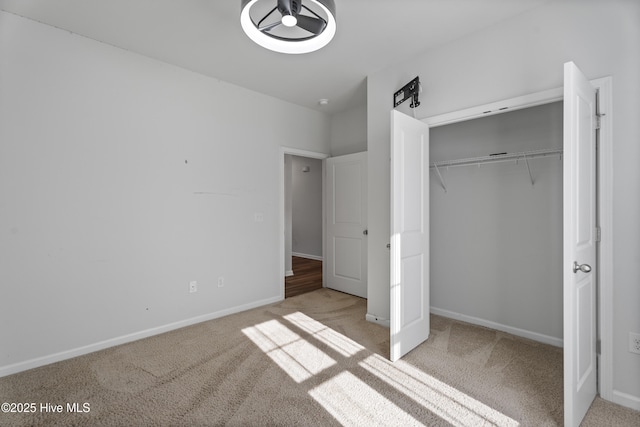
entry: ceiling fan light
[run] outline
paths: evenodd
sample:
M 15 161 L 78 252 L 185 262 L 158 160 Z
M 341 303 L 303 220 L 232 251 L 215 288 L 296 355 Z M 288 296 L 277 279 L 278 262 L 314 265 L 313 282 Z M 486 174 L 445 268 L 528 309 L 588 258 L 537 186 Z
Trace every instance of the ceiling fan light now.
M 288 27 L 294 27 L 297 23 L 297 19 L 295 16 L 289 15 L 284 15 L 281 20 L 282 24 Z
M 261 46 L 276 52 L 291 54 L 301 54 L 315 51 L 327 45 L 333 38 L 337 28 L 335 16 L 335 5 L 333 0 L 307 0 L 323 11 L 326 16 L 327 25 L 318 35 L 303 39 L 288 39 L 281 37 L 273 37 L 259 30 L 250 15 L 250 8 L 260 0 L 241 0 L 242 7 L 240 20 L 242 28 L 249 38 Z

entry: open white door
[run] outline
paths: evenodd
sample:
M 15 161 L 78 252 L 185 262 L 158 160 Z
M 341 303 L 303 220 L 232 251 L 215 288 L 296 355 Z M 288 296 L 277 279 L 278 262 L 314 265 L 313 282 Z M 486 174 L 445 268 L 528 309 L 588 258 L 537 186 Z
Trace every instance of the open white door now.
M 396 361 L 428 338 L 430 331 L 429 304 L 429 127 L 425 124 L 393 109 L 391 116 L 391 212 L 390 280 L 390 360 Z
M 564 142 L 563 171 L 563 278 L 564 294 L 564 424 L 568 427 L 578 426 L 589 408 L 597 392 L 596 337 L 596 232 L 596 90 L 572 61 L 564 65 Z
M 327 189 L 326 193 L 327 237 L 325 280 L 326 287 L 361 297 L 367 298 L 367 152 L 344 155 L 326 159 L 326 175 Z

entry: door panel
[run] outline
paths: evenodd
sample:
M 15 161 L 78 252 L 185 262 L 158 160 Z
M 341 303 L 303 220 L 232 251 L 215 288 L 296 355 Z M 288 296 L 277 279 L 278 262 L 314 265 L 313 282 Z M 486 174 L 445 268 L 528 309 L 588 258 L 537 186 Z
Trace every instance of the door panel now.
M 591 337 L 595 335 L 595 326 L 592 321 L 595 314 L 593 308 L 595 305 L 594 297 L 595 293 L 595 287 L 592 279 L 593 275 L 588 275 L 584 279 L 577 283 L 577 312 L 575 317 L 578 325 L 584 325 L 582 333 L 577 335 L 577 365 L 575 370 L 577 373 L 577 385 L 576 389 L 581 389 L 589 380 L 591 374 L 595 369 L 595 364 L 596 354 L 592 350 L 592 342 Z
M 333 253 L 334 267 L 333 271 L 336 278 L 350 279 L 358 281 L 362 281 L 362 274 L 361 261 L 362 251 L 361 247 L 362 243 L 362 238 L 352 238 L 334 237 Z
M 390 357 L 392 361 L 399 359 L 428 338 L 430 325 L 429 312 L 429 147 L 428 142 L 429 130 L 427 125 L 395 110 L 391 114 L 391 247 L 390 262 L 391 266 L 390 289 Z
M 334 218 L 335 224 L 343 224 L 362 225 L 362 199 L 363 195 L 361 191 L 363 174 L 362 165 L 359 161 L 339 162 L 332 161 L 331 163 L 335 193 L 334 198 L 335 202 L 334 207 Z
M 414 322 L 418 322 L 425 316 L 421 302 L 422 298 L 422 280 L 405 280 L 406 291 L 402 293 L 402 304 L 404 312 L 402 318 L 402 327 L 406 327 L 411 326 Z M 422 254 L 417 256 L 407 257 L 402 260 L 402 277 L 411 278 L 420 278 L 424 271 L 424 265 L 423 263 L 424 257 Z M 417 295 L 420 298 L 412 298 Z
M 327 187 L 326 199 L 327 230 L 326 287 L 365 298 L 367 297 L 367 240 L 367 153 L 357 153 L 349 155 L 330 158 L 326 160 Z
M 596 253 L 596 136 L 595 124 L 596 91 L 573 62 L 564 64 L 564 125 L 563 188 L 563 234 L 564 340 L 564 413 L 566 426 L 579 426 L 597 392 L 596 341 L 596 284 L 597 276 Z M 582 271 L 576 266 L 590 266 Z

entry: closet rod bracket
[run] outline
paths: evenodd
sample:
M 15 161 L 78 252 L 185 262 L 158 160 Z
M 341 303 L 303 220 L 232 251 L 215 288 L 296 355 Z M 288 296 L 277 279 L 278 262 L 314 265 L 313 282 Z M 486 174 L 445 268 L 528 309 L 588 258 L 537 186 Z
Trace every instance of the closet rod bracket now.
M 534 181 L 531 170 L 528 158 L 526 154 L 525 153 L 524 158 L 527 168 L 532 186 L 534 185 Z
M 443 178 L 437 165 L 438 164 L 434 164 L 435 169 L 438 176 L 440 180 L 441 185 L 445 193 L 447 192 L 447 189 Z

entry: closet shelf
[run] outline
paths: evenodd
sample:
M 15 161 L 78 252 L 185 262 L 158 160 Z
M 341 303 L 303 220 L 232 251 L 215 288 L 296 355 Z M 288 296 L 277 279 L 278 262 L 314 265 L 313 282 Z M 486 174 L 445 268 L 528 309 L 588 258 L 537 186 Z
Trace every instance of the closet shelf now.
M 431 168 L 442 167 L 451 167 L 471 165 L 478 165 L 488 163 L 496 163 L 508 161 L 516 161 L 522 159 L 530 159 L 542 157 L 546 157 L 556 155 L 562 155 L 563 151 L 562 149 L 543 149 L 545 150 L 540 150 L 493 155 L 461 159 L 440 161 L 431 163 Z
M 545 149 L 543 150 L 498 154 L 486 156 L 442 161 L 431 163 L 430 168 L 435 169 L 443 190 L 447 193 L 447 188 L 439 168 L 442 167 L 448 168 L 461 166 L 476 165 L 514 161 L 524 160 L 530 177 L 531 185 L 535 184 L 529 163 L 529 159 L 545 157 L 557 155 L 562 156 L 563 149 Z

